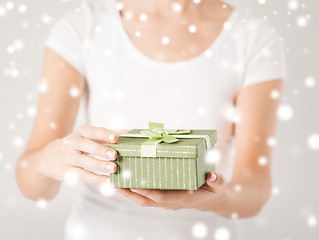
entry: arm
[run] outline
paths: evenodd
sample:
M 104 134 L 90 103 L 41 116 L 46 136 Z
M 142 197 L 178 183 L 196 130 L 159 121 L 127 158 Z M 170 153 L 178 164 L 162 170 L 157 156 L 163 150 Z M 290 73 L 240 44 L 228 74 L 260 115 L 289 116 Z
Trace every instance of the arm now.
M 281 91 L 282 84 L 282 80 L 274 80 L 247 87 L 240 91 L 236 98 L 236 107 L 240 113 L 241 121 L 236 124 L 234 133 L 236 138 L 236 154 L 232 180 L 226 185 L 224 184 L 223 177 L 216 173 L 209 172 L 207 175 L 207 182 L 200 188 L 196 191 L 171 191 L 139 189 L 116 189 L 122 194 L 143 206 L 153 206 L 176 210 L 183 208 L 192 208 L 203 211 L 210 211 L 224 217 L 230 218 L 235 216 L 240 218 L 249 217 L 257 214 L 270 196 L 271 188 L 270 160 L 271 156 L 271 149 L 267 144 L 267 139 L 274 136 L 276 121 L 276 112 L 279 100 L 271 98 L 271 90 Z M 259 164 L 259 157 L 265 157 L 267 160 L 266 164 Z
M 16 164 L 16 177 L 18 185 L 22 193 L 27 197 L 36 200 L 41 198 L 46 199 L 51 199 L 58 193 L 61 182 L 68 171 L 73 170 L 79 175 L 79 180 L 92 183 L 103 183 L 106 177 L 96 175 L 82 169 L 84 165 L 91 164 L 92 169 L 101 170 L 105 172 L 114 172 L 105 170 L 105 161 L 99 161 L 85 156 L 82 152 L 88 152 L 111 160 L 116 158 L 115 154 L 113 159 L 104 154 L 110 149 L 101 144 L 97 144 L 94 140 L 105 142 L 116 142 L 116 135 L 112 135 L 111 131 L 102 128 L 82 127 L 73 134 L 72 131 L 80 100 L 84 90 L 85 82 L 84 78 L 66 61 L 60 56 L 50 49 L 46 49 L 43 65 L 42 76 L 42 84 L 47 85 L 47 91 L 41 92 L 39 99 L 36 118 L 35 118 L 31 136 L 24 152 Z M 79 93 L 76 97 L 70 95 L 70 89 L 77 88 Z M 113 140 L 108 140 L 107 136 L 114 136 Z
M 247 217 L 255 215 L 259 212 L 270 196 L 272 183 L 271 178 L 271 166 L 270 164 L 272 148 L 267 144 L 267 140 L 275 135 L 276 117 L 279 100 L 271 98 L 271 91 L 276 90 L 281 93 L 282 84 L 282 80 L 275 80 L 250 86 L 239 92 L 235 102 L 240 115 L 241 120 L 235 125 L 236 152 L 234 168 L 231 182 L 226 186 L 227 200 L 222 208 L 216 212 L 224 217 L 230 217 L 232 213 L 236 213 L 240 217 Z

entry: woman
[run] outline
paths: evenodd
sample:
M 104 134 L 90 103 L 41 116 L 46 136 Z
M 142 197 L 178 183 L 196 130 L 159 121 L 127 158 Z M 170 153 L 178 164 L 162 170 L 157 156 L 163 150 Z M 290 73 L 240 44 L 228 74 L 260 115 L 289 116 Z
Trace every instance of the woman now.
M 43 199 L 50 200 L 57 195 L 62 181 L 71 178 L 86 183 L 66 227 L 66 239 L 190 239 L 194 237 L 221 239 L 240 239 L 240 235 L 232 218 L 254 217 L 261 209 L 271 194 L 271 178 L 270 169 L 271 147 L 267 143 L 274 136 L 278 98 L 285 75 L 284 66 L 284 50 L 280 38 L 266 21 L 252 16 L 248 11 L 234 8 L 220 1 L 208 0 L 137 0 L 133 1 L 127 0 L 98 0 L 83 3 L 79 8 L 57 21 L 46 43 L 40 99 L 32 133 L 25 151 L 17 163 L 16 174 L 19 187 L 25 196 L 34 200 Z M 116 171 L 115 159 L 118 154 L 113 149 L 106 147 L 104 143 L 114 143 L 125 129 L 146 128 L 148 121 L 164 122 L 167 129 L 216 129 L 218 133 L 217 150 L 220 156 L 216 170 L 207 174 L 207 181 L 198 191 L 169 191 L 137 189 L 117 189 L 112 196 L 103 196 L 104 184 L 110 176 L 92 173 L 86 169 L 112 174 Z M 72 130 L 82 95 L 87 97 L 88 125 Z M 89 153 L 108 160 L 95 159 L 82 153 Z

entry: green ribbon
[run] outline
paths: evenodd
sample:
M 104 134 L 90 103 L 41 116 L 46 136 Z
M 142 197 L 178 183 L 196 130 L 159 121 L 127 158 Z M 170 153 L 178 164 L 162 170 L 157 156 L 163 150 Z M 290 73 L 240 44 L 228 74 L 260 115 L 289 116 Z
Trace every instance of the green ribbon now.
M 164 129 L 164 124 L 161 123 L 149 122 L 149 130 L 141 130 L 139 134 L 132 134 L 128 133 L 120 135 L 126 137 L 148 137 L 149 139 L 142 143 L 141 148 L 141 157 L 156 157 L 156 147 L 158 143 L 164 142 L 169 144 L 176 142 L 181 138 L 205 138 L 207 150 L 211 147 L 210 143 L 210 139 L 208 135 L 189 135 L 191 132 L 191 130 L 184 130 Z

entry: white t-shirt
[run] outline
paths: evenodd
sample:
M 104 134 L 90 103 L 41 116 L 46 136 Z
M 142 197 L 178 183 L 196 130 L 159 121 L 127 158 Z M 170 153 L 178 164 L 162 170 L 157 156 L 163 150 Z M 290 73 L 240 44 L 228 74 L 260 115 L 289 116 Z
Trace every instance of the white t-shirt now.
M 222 173 L 228 181 L 232 171 L 233 162 L 231 130 L 236 116 L 233 104 L 234 96 L 240 89 L 269 80 L 286 78 L 285 69 L 284 48 L 280 37 L 265 20 L 254 17 L 247 10 L 239 9 L 234 10 L 218 37 L 205 52 L 189 60 L 177 62 L 161 62 L 150 58 L 136 48 L 123 27 L 115 0 L 97 0 L 89 2 L 84 2 L 78 9 L 64 16 L 56 22 L 45 45 L 58 53 L 86 78 L 89 91 L 88 100 L 88 123 L 94 126 L 100 126 L 110 129 L 148 128 L 148 121 L 163 122 L 168 129 L 216 129 L 218 133 L 218 143 L 216 147 L 221 152 L 221 159 L 217 166 L 217 171 Z M 203 212 L 192 209 L 185 209 L 174 211 L 151 207 L 143 207 L 115 192 L 108 197 L 110 191 L 107 187 L 83 184 L 83 190 L 71 215 L 66 226 L 66 240 L 104 239 L 193 239 L 196 234 L 203 234 L 207 229 L 206 239 L 214 239 L 215 234 L 230 234 L 229 238 L 221 239 L 240 239 L 236 221 L 222 218 L 208 212 Z

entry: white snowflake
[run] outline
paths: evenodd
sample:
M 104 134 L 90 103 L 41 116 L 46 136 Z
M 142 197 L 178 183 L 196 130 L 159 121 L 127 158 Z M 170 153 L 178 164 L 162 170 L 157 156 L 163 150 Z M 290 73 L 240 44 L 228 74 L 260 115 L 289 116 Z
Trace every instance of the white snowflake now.
M 308 226 L 312 227 L 316 227 L 317 225 L 317 220 L 316 216 L 312 215 L 310 215 L 307 220 Z
M 216 149 L 213 148 L 209 150 L 205 153 L 205 161 L 210 164 L 214 163 L 215 164 L 219 162 L 221 158 L 221 153 Z
M 80 93 L 80 90 L 76 87 L 72 87 L 69 92 L 70 96 L 74 98 L 75 98 L 79 97 Z
M 182 7 L 180 3 L 176 2 L 173 2 L 172 4 L 172 8 L 174 12 L 180 13 L 182 11 Z
M 46 93 L 48 90 L 48 86 L 46 82 L 41 82 L 38 87 L 38 91 L 41 93 Z
M 197 223 L 192 226 L 192 231 L 191 229 L 193 237 L 197 238 L 198 239 L 205 238 L 207 236 L 208 230 L 207 226 L 203 223 L 199 222 Z
M 223 227 L 218 227 L 220 228 L 216 229 L 215 234 L 214 233 L 215 240 L 229 240 L 231 236 L 231 234 L 229 230 L 227 228 Z
M 109 197 L 113 195 L 115 191 L 114 187 L 111 185 L 112 184 L 108 182 L 104 184 L 99 187 L 99 189 L 100 193 L 104 196 Z
M 28 116 L 33 117 L 36 115 L 37 111 L 36 107 L 34 106 L 30 106 L 26 109 L 28 110 L 26 111 Z
M 315 150 L 319 150 L 319 134 L 311 134 L 313 135 L 309 136 L 308 141 L 308 145 L 310 149 Z
M 14 138 L 13 141 L 13 145 L 16 147 L 21 147 L 23 145 L 24 141 L 22 137 L 18 136 Z
M 197 31 L 197 27 L 194 25 L 190 25 L 188 29 L 190 33 L 195 33 Z
M 316 84 L 316 79 L 314 77 L 310 76 L 308 76 L 305 80 L 304 82 L 306 87 L 311 88 L 313 88 Z
M 234 189 L 236 192 L 240 192 L 242 190 L 242 186 L 240 184 L 236 184 L 234 187 Z
M 132 11 L 127 10 L 127 11 L 124 12 L 124 16 L 126 20 L 132 20 L 133 19 L 133 15 L 134 15 Z
M 28 10 L 27 9 L 26 5 L 23 5 L 23 4 L 19 6 L 19 11 L 20 13 L 24 13 Z
M 77 184 L 79 181 L 79 177 L 77 173 L 75 171 L 71 170 L 69 171 L 67 171 L 64 176 L 64 180 L 66 184 L 67 185 L 71 186 Z
M 284 121 L 286 121 L 290 120 L 293 116 L 294 112 L 292 107 L 290 105 L 286 104 L 282 104 L 278 109 L 277 113 L 279 118 Z
M 225 28 L 223 29 L 230 30 L 232 26 L 232 24 L 230 22 L 226 21 L 223 26 Z
M 43 209 L 47 208 L 48 204 L 48 202 L 46 200 L 42 199 L 41 199 L 36 202 L 37 206 L 39 209 Z
M 53 20 L 53 18 L 47 14 L 43 14 L 41 17 L 41 21 L 45 24 L 50 24 Z
M 276 139 L 273 137 L 269 137 L 267 140 L 267 142 L 268 146 L 272 147 L 276 145 Z
M 194 0 L 192 1 L 196 4 L 198 4 L 202 1 L 200 0 Z
M 238 213 L 234 212 L 231 214 L 231 218 L 234 219 L 238 219 L 239 216 Z
M 272 99 L 278 99 L 280 96 L 280 94 L 278 90 L 272 90 L 270 95 Z
M 122 10 L 124 8 L 124 4 L 122 2 L 118 2 L 117 1 L 116 6 L 118 10 Z
M 278 195 L 280 192 L 280 188 L 276 186 L 275 185 L 272 189 L 272 195 Z
M 299 7 L 299 2 L 296 0 L 289 0 L 288 3 L 288 8 L 292 11 L 296 11 Z
M 265 0 L 258 0 L 258 3 L 262 5 L 266 4 L 267 1 Z
M 7 52 L 10 54 L 14 53 L 15 51 L 15 47 L 13 45 L 9 45 L 7 48 Z
M 6 9 L 2 6 L 0 6 L 0 17 L 4 17 L 6 14 Z
M 213 54 L 211 50 L 210 51 L 209 49 L 205 51 L 204 54 L 205 56 L 209 58 L 212 57 L 212 53 Z
M 6 6 L 8 10 L 12 10 L 14 7 L 14 3 L 12 2 L 7 2 Z
M 147 21 L 148 17 L 147 14 L 143 13 L 142 14 L 141 13 L 139 17 L 140 21 L 144 22 Z
M 169 44 L 170 40 L 167 36 L 164 36 L 164 38 L 163 36 L 161 40 L 162 44 L 166 45 Z
M 124 170 L 123 173 L 123 178 L 126 179 L 130 179 L 131 177 L 131 172 L 128 170 Z
M 306 27 L 308 24 L 308 18 L 305 16 L 299 16 L 296 21 L 297 22 L 297 26 L 302 27 Z
M 50 122 L 49 124 L 49 128 L 55 130 L 57 127 L 56 123 L 54 122 Z
M 141 32 L 140 31 L 136 31 L 135 34 L 136 37 L 140 37 L 141 36 Z
M 258 162 L 260 166 L 264 166 L 267 165 L 267 161 L 268 162 L 266 157 L 262 156 L 260 158 L 259 156 Z
M 22 40 L 18 39 L 14 41 L 13 45 L 16 51 L 17 50 L 22 50 L 24 46 L 24 42 Z

